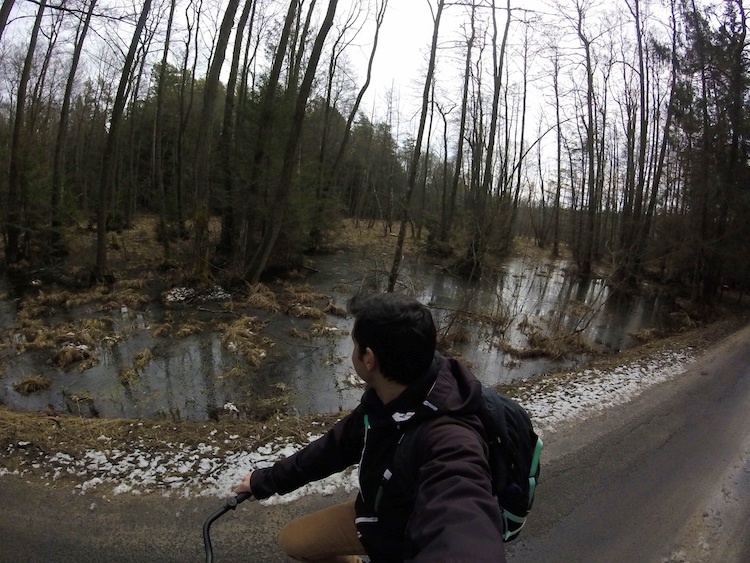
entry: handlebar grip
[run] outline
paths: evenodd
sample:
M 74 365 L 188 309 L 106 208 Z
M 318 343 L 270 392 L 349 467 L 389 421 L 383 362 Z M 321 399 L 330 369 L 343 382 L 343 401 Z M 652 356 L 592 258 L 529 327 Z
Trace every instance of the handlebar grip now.
M 239 504 L 252 497 L 252 494 L 248 492 L 242 492 L 233 497 L 230 497 L 226 502 L 225 509 L 227 510 L 229 509 L 234 510 L 237 506 Z
M 244 493 L 240 493 L 235 496 L 236 501 L 237 505 L 252 497 L 252 493 L 248 492 L 242 492 Z

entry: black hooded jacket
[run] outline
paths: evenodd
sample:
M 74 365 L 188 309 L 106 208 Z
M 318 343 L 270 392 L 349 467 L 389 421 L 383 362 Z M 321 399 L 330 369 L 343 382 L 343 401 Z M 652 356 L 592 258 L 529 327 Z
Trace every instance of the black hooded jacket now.
M 476 414 L 482 401 L 480 383 L 467 368 L 457 361 L 436 355 L 433 365 L 423 377 L 412 384 L 394 400 L 384 405 L 371 388 L 365 392 L 359 406 L 319 439 L 295 454 L 267 468 L 254 471 L 251 478 L 253 495 L 262 499 L 276 493 L 285 494 L 303 485 L 342 470 L 358 462 L 360 491 L 356 503 L 356 523 L 362 543 L 372 561 L 444 561 L 505 562 L 500 509 L 491 491 L 491 480 L 483 428 Z M 397 444 L 405 432 L 417 432 L 409 458 L 415 460 L 416 479 L 403 477 L 393 462 Z M 417 483 L 414 491 L 405 483 Z

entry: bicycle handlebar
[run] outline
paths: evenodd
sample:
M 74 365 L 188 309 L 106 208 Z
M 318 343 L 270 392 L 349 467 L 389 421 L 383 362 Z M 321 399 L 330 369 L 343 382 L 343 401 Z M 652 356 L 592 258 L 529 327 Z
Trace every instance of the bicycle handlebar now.
M 212 514 L 205 522 L 203 528 L 203 534 L 204 546 L 206 553 L 206 563 L 213 563 L 213 554 L 210 536 L 210 527 L 213 522 L 230 510 L 234 510 L 241 503 L 250 498 L 252 494 L 247 492 L 243 492 L 227 499 L 224 506 Z

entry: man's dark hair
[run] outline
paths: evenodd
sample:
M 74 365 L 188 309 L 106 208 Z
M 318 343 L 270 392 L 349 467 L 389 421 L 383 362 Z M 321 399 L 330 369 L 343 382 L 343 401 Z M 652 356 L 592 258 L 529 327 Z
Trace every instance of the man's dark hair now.
M 349 313 L 356 315 L 352 335 L 358 346 L 361 355 L 368 346 L 377 356 L 381 372 L 387 378 L 407 385 L 419 378 L 431 365 L 436 347 L 436 330 L 430 310 L 414 298 L 395 293 L 364 295 L 355 295 L 348 303 Z

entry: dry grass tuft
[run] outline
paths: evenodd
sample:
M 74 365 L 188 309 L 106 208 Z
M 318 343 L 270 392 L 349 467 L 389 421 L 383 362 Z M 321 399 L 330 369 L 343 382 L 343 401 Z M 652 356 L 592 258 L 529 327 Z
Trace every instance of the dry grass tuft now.
M 346 333 L 336 327 L 329 324 L 322 319 L 311 324 L 309 331 L 310 335 L 314 337 L 327 337 L 334 338 L 344 336 Z
M 329 297 L 324 294 L 315 291 L 308 285 L 293 285 L 287 282 L 283 286 L 284 293 L 288 302 L 295 304 L 307 305 L 327 300 Z
M 525 359 L 545 357 L 555 360 L 560 360 L 571 354 L 596 354 L 596 350 L 578 333 L 557 333 L 550 335 L 530 324 L 530 328 L 526 332 L 528 346 L 522 349 L 516 348 L 506 344 L 501 346 L 502 351 L 519 359 Z
M 651 342 L 659 339 L 664 337 L 663 332 L 656 329 L 653 328 L 649 329 L 644 329 L 632 332 L 630 334 L 631 337 L 643 343 L 647 342 Z
M 18 320 L 22 324 L 36 321 L 42 317 L 49 314 L 50 310 L 47 306 L 29 301 L 25 301 L 20 304 L 16 316 Z
M 303 318 L 319 320 L 325 318 L 325 313 L 321 309 L 300 304 L 296 304 L 291 306 L 287 309 L 287 313 L 297 318 Z
M 60 326 L 55 332 L 55 338 L 58 343 L 69 342 L 75 342 L 93 348 L 105 341 L 111 341 L 119 339 L 112 331 L 112 325 L 111 321 L 102 319 L 83 319 L 70 324 Z
M 254 285 L 250 286 L 247 298 L 245 299 L 244 304 L 247 307 L 258 309 L 275 313 L 281 312 L 281 307 L 279 304 L 276 296 L 272 290 L 263 284 L 259 283 Z
M 243 379 L 249 377 L 250 374 L 241 366 L 235 366 L 230 369 L 219 376 L 220 379 Z
M 51 330 L 42 320 L 34 319 L 22 320 L 22 326 L 20 331 L 23 341 L 17 343 L 16 347 L 19 353 L 23 353 L 27 349 L 41 349 L 54 347 L 55 340 Z
M 38 375 L 30 375 L 14 385 L 14 389 L 19 393 L 23 395 L 29 395 L 33 393 L 45 390 L 50 388 L 52 382 L 49 377 Z
M 155 337 L 162 337 L 170 334 L 173 328 L 171 323 L 163 323 L 159 324 L 153 325 L 152 332 Z
M 205 323 L 196 320 L 192 320 L 188 322 L 184 322 L 176 329 L 175 336 L 178 338 L 184 338 L 188 336 L 202 332 L 206 329 Z
M 113 286 L 118 290 L 124 290 L 128 289 L 133 290 L 142 290 L 148 287 L 150 283 L 154 278 L 153 274 L 151 272 L 136 278 L 118 280 Z
M 152 300 L 146 295 L 137 292 L 132 289 L 126 289 L 117 292 L 108 297 L 102 304 L 102 309 L 117 309 L 125 306 L 131 309 L 138 309 L 142 308 Z
M 122 369 L 118 374 L 118 379 L 122 385 L 128 387 L 132 386 L 139 381 L 140 375 L 133 369 Z
M 134 359 L 133 366 L 135 370 L 141 371 L 147 367 L 149 363 L 153 360 L 153 355 L 151 349 L 145 349 L 135 355 Z
M 60 348 L 52 359 L 53 365 L 63 369 L 67 369 L 74 363 L 86 360 L 92 357 L 92 354 L 88 346 L 84 345 L 78 345 L 67 343 Z
M 56 306 L 65 305 L 71 296 L 70 292 L 58 289 L 53 287 L 47 292 L 42 291 L 35 297 L 30 300 L 33 302 L 41 305 Z
M 67 398 L 75 403 L 80 404 L 93 404 L 94 398 L 90 393 L 86 392 L 71 394 L 64 394 Z
M 260 335 L 260 331 L 268 324 L 253 317 L 243 317 L 231 323 L 219 326 L 222 333 L 222 343 L 228 350 L 241 354 L 253 369 L 258 369 L 266 357 L 269 349 L 274 345 L 273 341 Z
M 345 308 L 335 305 L 333 301 L 329 301 L 328 305 L 322 310 L 327 314 L 343 318 L 345 318 L 349 315 Z
M 112 326 L 110 321 L 101 319 L 84 319 L 51 327 L 46 325 L 42 320 L 37 319 L 29 320 L 22 320 L 20 331 L 13 331 L 14 334 L 19 333 L 24 339 L 16 344 L 17 352 L 22 353 L 29 349 L 37 349 L 56 348 L 62 345 L 75 345 L 84 346 L 92 349 L 104 342 L 116 341 L 120 338 L 111 331 Z M 65 351 L 65 355 L 70 355 L 72 351 Z M 64 362 L 60 365 L 69 365 Z
M 288 332 L 289 336 L 303 340 L 310 340 L 311 337 L 309 333 L 300 331 L 296 327 L 292 327 Z

